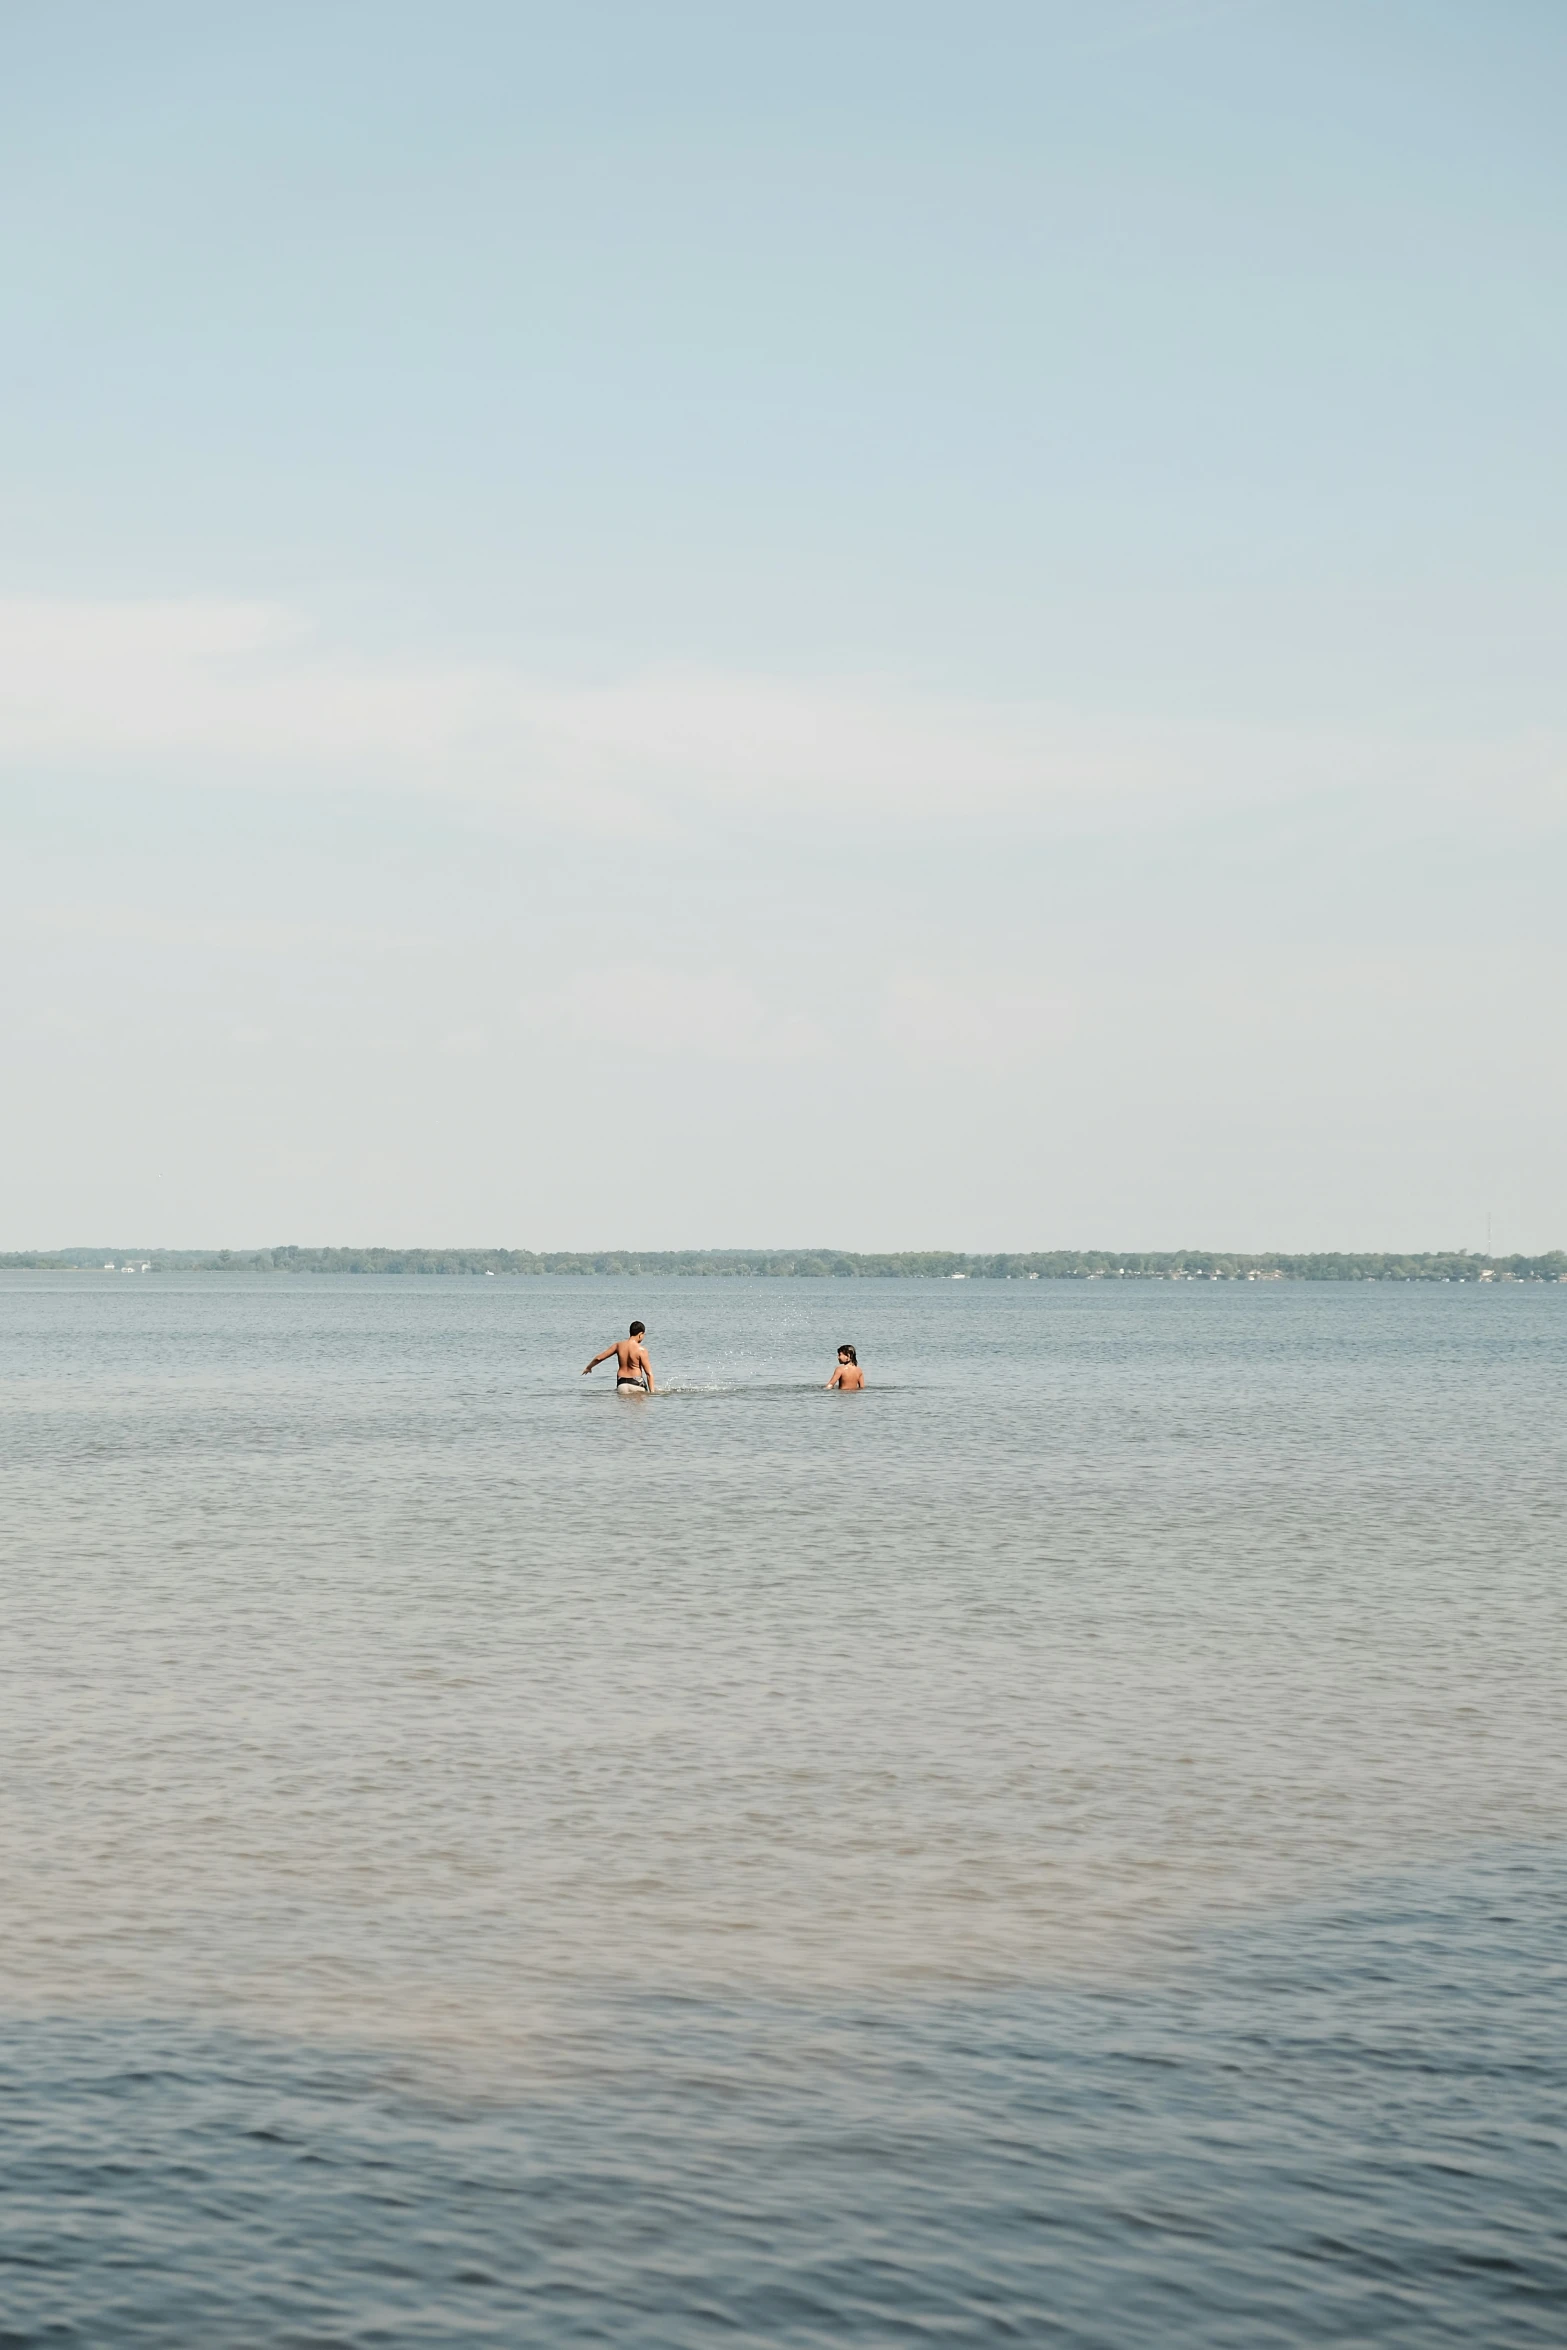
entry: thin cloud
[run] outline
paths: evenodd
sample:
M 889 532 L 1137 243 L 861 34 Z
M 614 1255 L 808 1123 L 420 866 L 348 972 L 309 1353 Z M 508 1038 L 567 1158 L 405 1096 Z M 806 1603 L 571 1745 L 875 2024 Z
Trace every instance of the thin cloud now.
M 1076 1026 L 1076 1005 L 1070 993 L 1049 991 L 1027 981 L 956 981 L 902 973 L 889 983 L 882 1006 L 881 1035 L 903 1058 L 917 1063 L 974 1066 L 997 1072 L 1035 1059 L 1069 1039 Z
M 310 629 L 297 613 L 255 603 L 86 604 L 22 600 L 0 604 L 0 762 L 19 773 L 90 773 L 144 786 L 150 776 L 211 785 L 371 789 L 451 797 L 593 831 L 660 831 L 720 811 L 757 820 L 951 827 L 985 816 L 1055 831 L 1118 831 L 1338 793 L 1411 805 L 1438 816 L 1448 806 L 1533 822 L 1567 810 L 1567 750 L 1556 736 L 1461 744 L 1120 717 L 1043 704 L 930 695 L 894 681 L 792 680 L 699 669 L 645 669 L 592 684 L 544 677 L 504 663 L 377 662 Z
M 557 1042 L 606 1046 L 638 1055 L 673 1056 L 732 1062 L 787 1061 L 816 1057 L 825 1041 L 811 1021 L 770 1011 L 750 984 L 729 971 L 682 973 L 648 963 L 616 963 L 585 970 L 561 988 L 533 994 L 519 1001 L 518 1016 L 524 1030 Z
M 12 919 L 24 930 L 65 938 L 268 957 L 323 950 L 397 953 L 438 950 L 443 943 L 435 932 L 324 921 L 292 921 L 237 915 L 192 916 L 132 905 L 80 902 L 47 904 L 19 909 Z

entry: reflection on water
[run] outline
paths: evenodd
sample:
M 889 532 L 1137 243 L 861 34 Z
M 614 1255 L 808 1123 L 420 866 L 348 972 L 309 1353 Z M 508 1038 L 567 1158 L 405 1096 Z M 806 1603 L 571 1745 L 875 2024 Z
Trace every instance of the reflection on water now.
M 1475 1923 L 1486 1855 L 1533 1853 L 1516 1915 L 1543 1895 L 1567 1817 L 1562 1671 L 1567 1296 L 1557 1290 L 552 1280 L 503 1282 L 7 1276 L 0 1285 L 4 1718 L 0 2002 L 24 2107 L 57 2105 L 79 2161 L 110 2161 L 120 2130 L 145 2133 L 145 2196 L 124 2227 L 195 2225 L 173 2147 L 210 2122 L 211 2195 L 236 2218 L 305 2176 L 233 2120 L 248 2099 L 317 2118 L 337 2200 L 371 2288 L 376 2132 L 392 2130 L 396 2195 L 456 2179 L 486 2130 L 498 2211 L 557 2191 L 563 2225 L 593 2233 L 586 2177 L 615 2165 L 617 2294 L 660 2289 L 624 2327 L 572 2294 L 537 2248 L 563 2338 L 692 2339 L 703 2277 L 760 2340 L 897 2335 L 869 2274 L 932 2228 L 952 2275 L 925 2304 L 959 2340 L 1023 2322 L 1058 2208 L 1057 2301 L 1088 2209 L 1162 2303 L 1159 2338 L 1257 2340 L 1264 2252 L 1289 2234 L 1234 2151 L 1139 2219 L 1116 2184 L 1129 2157 L 1092 2019 L 1137 2014 L 1179 2039 L 1194 1955 L 1226 1950 L 1203 2026 L 1213 2108 L 1266 2135 L 1278 2098 L 1317 2100 L 1291 2194 L 1344 2132 L 1342 2196 L 1364 2194 L 1372 2077 L 1324 2053 L 1379 1966 L 1390 2014 L 1420 1974 L 1410 2052 L 1478 2029 L 1482 1971 L 1496 1998 L 1465 2076 L 1465 2130 L 1512 2111 L 1506 2016 L 1536 2015 L 1538 1942 Z M 812 2245 L 815 2302 L 768 2303 L 769 2195 L 729 2177 L 721 2229 L 667 2233 L 734 2165 L 777 2158 L 777 2189 Z M 1351 1918 L 1424 1870 L 1441 1887 L 1426 1944 L 1406 1924 L 1266 1939 L 1282 1909 Z M 628 1411 L 579 1368 L 636 1313 L 669 1393 Z M 425 2125 L 377 2104 L 388 2064 L 489 2102 Z M 440 2260 L 388 2294 L 406 2341 L 448 2339 L 429 2315 Z M 1153 2104 L 1171 2181 L 1207 2123 Z M 1298 2078 L 1243 2038 L 1246 2004 L 1297 2047 Z M 849 1399 L 820 1392 L 847 1335 L 872 1384 Z M 967 2257 L 996 2198 L 1039 2224 Z M 967 2182 L 922 2220 L 917 2166 Z M 1085 2284 L 1082 2340 L 1148 2340 L 1110 2329 Z M 198 2290 L 223 2297 L 221 2225 Z M 868 2177 L 905 2183 L 847 2197 L 862 2140 Z M 1472 2306 L 1445 2270 L 1437 2315 Z

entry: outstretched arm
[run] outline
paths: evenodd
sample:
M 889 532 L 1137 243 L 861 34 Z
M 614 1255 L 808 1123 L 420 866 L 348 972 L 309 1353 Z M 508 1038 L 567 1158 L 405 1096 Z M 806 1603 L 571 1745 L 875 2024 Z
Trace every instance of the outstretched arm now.
M 598 1364 L 606 1360 L 617 1351 L 613 1345 L 593 1357 L 589 1364 L 585 1366 L 582 1375 L 586 1376 L 594 1370 Z

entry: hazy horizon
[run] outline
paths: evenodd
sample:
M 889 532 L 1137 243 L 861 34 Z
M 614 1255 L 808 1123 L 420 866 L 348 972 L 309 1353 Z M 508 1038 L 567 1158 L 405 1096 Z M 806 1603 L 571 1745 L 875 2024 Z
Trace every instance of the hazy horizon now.
M 374 1254 L 479 1257 L 487 1255 L 638 1260 L 657 1257 L 750 1258 L 762 1263 L 788 1258 L 851 1259 L 862 1262 L 920 1257 L 960 1257 L 972 1261 L 1050 1257 L 1107 1257 L 1124 1260 L 1210 1257 L 1237 1261 L 1296 1260 L 1316 1256 L 1371 1263 L 1396 1259 L 1445 1261 L 1460 1256 L 1499 1262 L 1512 1257 L 1535 1260 L 1564 1254 L 1560 1248 L 1525 1250 L 1498 1247 L 1414 1249 L 1396 1246 L 1377 1250 L 1304 1250 L 1281 1247 L 1239 1248 L 1222 1242 L 1188 1241 L 1169 1248 L 1129 1244 L 1053 1243 L 977 1250 L 933 1240 L 906 1248 L 852 1248 L 829 1241 L 707 1245 L 699 1243 L 644 1247 L 623 1243 L 582 1247 L 518 1241 L 269 1241 L 200 1243 L 143 1240 L 132 1243 L 71 1241 L 51 1248 L 0 1250 L 0 1268 L 7 1256 L 200 1257 L 231 1255 L 240 1260 L 291 1249 L 303 1254 Z M 677 1267 L 645 1266 L 648 1276 Z M 94 1270 L 90 1263 L 68 1269 Z
M 1111 1246 L 1433 1250 L 1539 1253 L 1567 1238 L 1567 1106 L 1559 1080 L 1567 737 L 1563 13 L 1534 0 L 1479 13 L 1452 0 L 985 4 L 716 9 L 281 4 L 260 14 L 82 4 L 12 12 L 0 109 L 8 433 L 0 460 L 0 1079 L 7 1110 L 0 1249 L 61 1248 L 91 1229 L 191 1232 L 550 1232 L 572 1247 L 629 1224 L 665 1248 L 830 1225 L 851 1248 Z

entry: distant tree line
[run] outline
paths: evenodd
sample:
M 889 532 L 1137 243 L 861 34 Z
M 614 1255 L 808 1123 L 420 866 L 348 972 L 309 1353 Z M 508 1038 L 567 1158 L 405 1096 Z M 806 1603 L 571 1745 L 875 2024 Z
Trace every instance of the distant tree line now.
M 743 1276 L 774 1278 L 1166 1279 L 1472 1282 L 1482 1280 L 1567 1280 L 1567 1253 L 1559 1250 L 1536 1256 L 1486 1256 L 1469 1252 L 1253 1254 L 1189 1250 L 1162 1252 L 1061 1251 L 985 1254 L 939 1251 L 864 1254 L 828 1249 L 784 1251 L 666 1251 L 540 1252 L 499 1249 L 306 1248 L 287 1246 L 255 1250 L 76 1249 L 0 1254 L 0 1269 L 98 1269 L 110 1263 L 146 1265 L 152 1270 L 406 1275 Z

